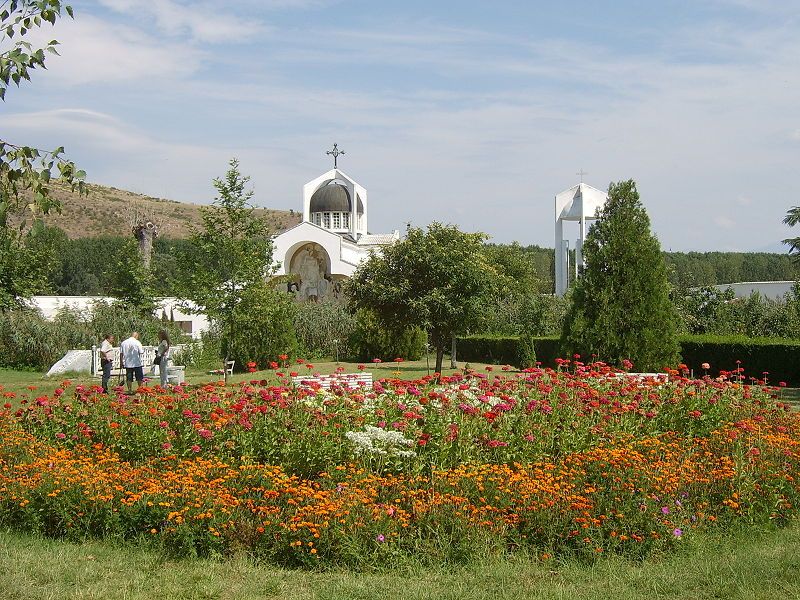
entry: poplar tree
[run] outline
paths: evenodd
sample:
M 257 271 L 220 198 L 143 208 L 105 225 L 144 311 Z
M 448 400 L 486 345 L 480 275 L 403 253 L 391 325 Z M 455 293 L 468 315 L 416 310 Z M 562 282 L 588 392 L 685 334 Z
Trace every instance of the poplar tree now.
M 562 339 L 563 349 L 571 354 L 578 353 L 585 359 L 593 357 L 618 366 L 626 359 L 631 360 L 638 371 L 655 371 L 675 364 L 678 359 L 677 312 L 670 298 L 666 267 L 659 241 L 651 232 L 649 218 L 642 204 L 634 180 L 610 184 L 608 198 L 598 218 L 589 230 L 584 244 L 585 270 L 573 289 L 572 305 L 566 317 Z

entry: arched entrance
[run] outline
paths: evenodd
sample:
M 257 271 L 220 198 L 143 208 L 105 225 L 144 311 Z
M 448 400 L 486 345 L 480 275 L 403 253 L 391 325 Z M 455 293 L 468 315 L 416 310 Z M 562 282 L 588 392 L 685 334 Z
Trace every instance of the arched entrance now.
M 334 283 L 331 278 L 330 271 L 331 262 L 327 252 L 321 245 L 313 242 L 308 242 L 299 246 L 289 262 L 289 273 L 293 278 L 297 286 L 297 298 L 301 300 L 318 300 L 334 294 Z

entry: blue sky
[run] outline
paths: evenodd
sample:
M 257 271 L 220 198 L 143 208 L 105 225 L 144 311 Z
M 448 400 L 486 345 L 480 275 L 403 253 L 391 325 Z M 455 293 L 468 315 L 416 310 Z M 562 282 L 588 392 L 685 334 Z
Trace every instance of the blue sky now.
M 230 157 L 240 158 L 242 171 L 251 176 L 257 206 L 300 210 L 301 186 L 331 166 L 325 152 L 336 141 L 346 153 L 339 164 L 369 190 L 371 231 L 384 232 L 438 220 L 489 234 L 494 241 L 553 246 L 553 195 L 579 182 L 578 170 L 586 170 L 585 182 L 604 190 L 611 181 L 634 178 L 663 248 L 677 250 L 781 250 L 780 239 L 797 234 L 780 223 L 788 208 L 800 204 L 797 170 L 800 159 L 800 3 L 793 0 L 731 0 L 580 2 L 377 2 L 338 0 L 235 0 L 219 3 L 172 0 L 74 0 L 75 18 L 37 35 L 62 42 L 61 54 L 0 105 L 0 130 L 5 139 L 51 148 L 63 144 L 92 181 L 176 200 L 209 203 L 213 198 L 212 178 L 224 174 Z

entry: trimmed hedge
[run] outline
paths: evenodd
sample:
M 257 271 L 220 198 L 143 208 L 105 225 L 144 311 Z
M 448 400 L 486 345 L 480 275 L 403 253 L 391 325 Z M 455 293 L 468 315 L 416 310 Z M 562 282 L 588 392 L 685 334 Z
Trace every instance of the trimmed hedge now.
M 763 378 L 766 371 L 769 383 L 786 382 L 789 386 L 800 387 L 800 341 L 771 338 L 748 338 L 741 336 L 687 336 L 680 339 L 682 361 L 697 375 L 703 375 L 702 363 L 710 363 L 709 375 L 716 376 L 721 370 L 733 371 L 740 365 L 749 383 L 750 377 Z
M 469 362 L 482 362 L 496 364 L 522 365 L 526 359 L 525 353 L 521 346 L 519 336 L 465 336 L 457 339 L 457 356 L 458 360 Z M 535 360 L 545 366 L 555 366 L 555 360 L 558 356 L 559 338 L 555 337 L 537 337 L 532 339 L 535 352 Z
M 771 338 L 748 338 L 741 336 L 683 336 L 680 340 L 682 362 L 698 376 L 703 375 L 702 363 L 710 363 L 708 374 L 715 377 L 722 371 L 733 371 L 739 366 L 743 367 L 748 383 L 751 377 L 762 378 L 767 371 L 769 383 L 786 382 L 789 386 L 800 387 L 800 341 Z M 524 362 L 519 336 L 469 336 L 457 339 L 457 358 L 462 361 L 512 365 L 521 366 Z M 533 339 L 537 362 L 546 367 L 555 367 L 555 359 L 559 357 L 559 337 L 541 337 Z

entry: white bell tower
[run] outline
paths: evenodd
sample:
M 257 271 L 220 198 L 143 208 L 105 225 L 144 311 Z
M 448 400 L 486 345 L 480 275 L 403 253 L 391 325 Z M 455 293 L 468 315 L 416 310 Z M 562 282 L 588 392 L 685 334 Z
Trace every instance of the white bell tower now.
M 555 294 L 563 297 L 569 286 L 570 276 L 569 241 L 564 239 L 563 221 L 573 221 L 579 223 L 579 236 L 575 244 L 575 257 L 574 274 L 577 279 L 585 265 L 582 252 L 583 243 L 586 235 L 586 221 L 597 219 L 597 215 L 607 200 L 607 193 L 586 184 L 580 183 L 560 193 L 555 196 Z

